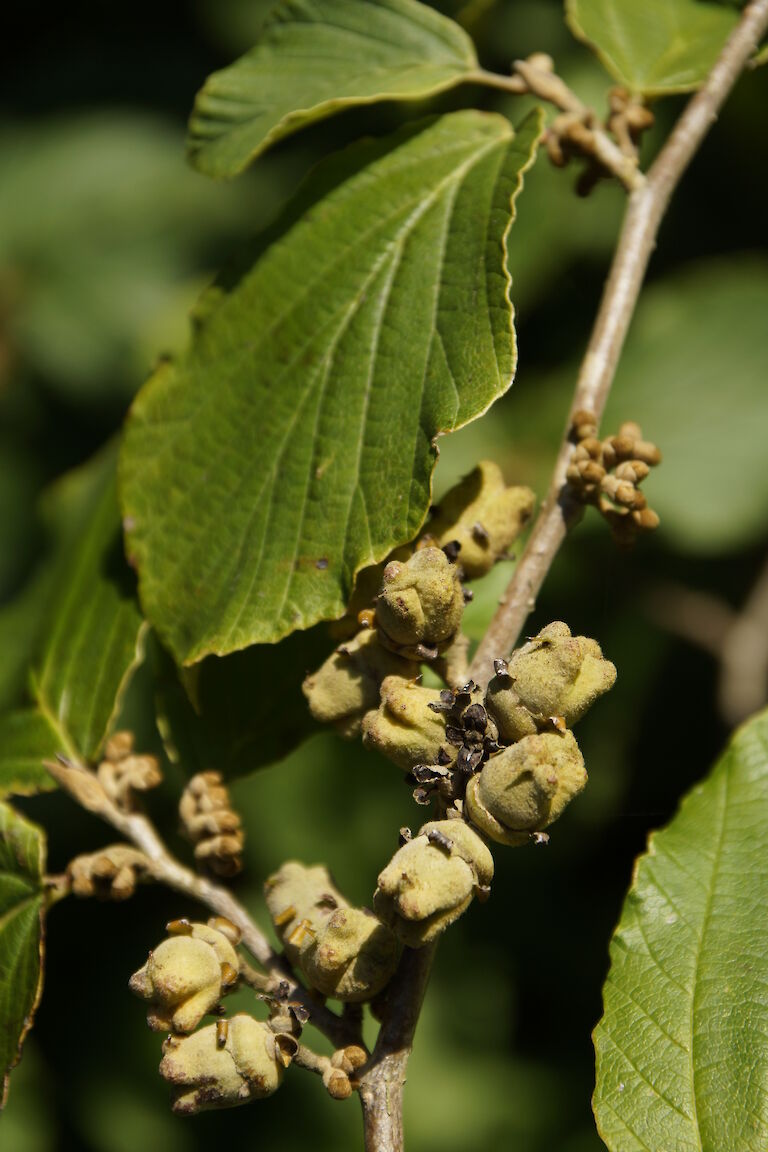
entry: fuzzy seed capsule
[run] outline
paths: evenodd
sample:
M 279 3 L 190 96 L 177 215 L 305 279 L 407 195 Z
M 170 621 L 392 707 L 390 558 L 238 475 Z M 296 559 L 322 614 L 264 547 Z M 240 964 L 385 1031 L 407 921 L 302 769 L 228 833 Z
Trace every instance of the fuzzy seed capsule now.
M 309 984 L 324 995 L 350 1003 L 363 1002 L 378 994 L 391 979 L 400 956 L 400 946 L 394 935 L 368 910 L 351 907 L 334 885 L 328 871 L 321 865 L 309 867 L 290 860 L 266 881 L 265 890 L 267 906 L 288 958 L 303 972 Z
M 466 814 L 473 824 L 495 841 L 512 846 L 519 846 L 529 843 L 532 835 L 547 827 L 559 817 L 567 805 L 586 785 L 587 777 L 582 756 L 572 732 L 545 733 L 527 736 L 488 761 L 481 772 L 469 781 L 465 798 Z
M 217 1108 L 232 1107 L 269 1096 L 280 1086 L 285 1070 L 284 1050 L 279 1046 L 279 1040 L 267 1024 L 240 1013 L 229 1019 L 224 1044 L 220 1043 L 221 1031 L 218 1024 L 212 1024 L 189 1036 L 168 1038 L 164 1046 L 160 1074 L 173 1088 L 173 1112 L 184 1115 Z
M 436 763 L 441 748 L 447 748 L 444 717 L 428 706 L 440 700 L 440 692 L 389 676 L 381 685 L 381 701 L 377 710 L 367 713 L 363 721 L 363 742 L 366 747 L 375 748 L 405 771 L 420 763 Z
M 528 643 L 514 652 L 509 661 L 506 677 L 495 677 L 489 686 L 486 701 L 488 710 L 496 721 L 503 740 L 518 739 L 537 730 L 543 720 L 553 716 L 562 716 L 567 726 L 572 727 L 598 698 L 612 687 L 616 678 L 616 667 L 604 658 L 598 642 L 583 636 L 573 636 L 565 622 L 552 622 Z M 522 708 L 530 714 L 531 722 L 527 722 Z
M 189 923 L 182 934 L 173 934 L 151 952 L 147 961 L 130 979 L 129 986 L 135 994 L 150 1002 L 147 1022 L 152 1030 L 170 1030 L 180 1033 L 190 1033 L 217 1003 L 224 992 L 235 983 L 231 976 L 239 971 L 239 959 L 230 941 L 224 934 L 205 924 Z
M 376 618 L 382 644 L 411 659 L 425 658 L 429 652 L 434 652 L 433 658 L 450 643 L 460 627 L 464 606 L 462 589 L 456 568 L 440 548 L 426 547 L 417 550 L 406 562 L 391 561 L 384 570 L 381 588 L 376 605 Z
M 534 493 L 527 487 L 506 487 L 499 465 L 491 461 L 481 461 L 475 469 L 445 495 L 429 526 L 442 547 L 454 540 L 460 544 L 459 562 L 467 579 L 476 579 L 486 574 L 497 561 L 506 554 L 531 517 L 535 502 Z
M 380 644 L 377 630 L 366 629 L 361 631 L 351 640 L 338 647 L 318 670 L 307 677 L 302 687 L 313 717 L 320 722 L 334 724 L 343 735 L 350 738 L 359 735 L 364 714 L 378 706 L 380 685 L 386 677 L 400 677 L 406 680 L 418 677 L 418 664 L 395 653 Z
M 379 916 L 408 947 L 417 948 L 429 943 L 465 911 L 475 894 L 488 888 L 493 876 L 493 860 L 487 847 L 474 830 L 460 819 L 428 822 L 420 830 L 417 836 L 400 847 L 379 877 L 374 899 L 374 908 Z

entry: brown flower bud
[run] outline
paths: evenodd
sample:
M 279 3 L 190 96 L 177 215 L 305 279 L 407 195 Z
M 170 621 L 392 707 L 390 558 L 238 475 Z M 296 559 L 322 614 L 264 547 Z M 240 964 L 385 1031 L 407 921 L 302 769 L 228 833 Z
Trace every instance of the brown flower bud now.
M 105 749 L 105 759 L 97 766 L 96 775 L 105 792 L 115 805 L 125 811 L 132 811 L 135 805 L 135 793 L 147 791 L 157 786 L 162 780 L 158 759 L 154 756 L 133 754 L 134 735 L 127 731 L 121 731 L 114 734 L 107 742 Z
M 544 829 L 558 817 L 572 798 L 582 790 L 588 780 L 583 760 L 573 733 L 567 731 L 526 736 L 488 761 L 480 774 L 471 778 L 466 790 L 465 807 L 468 818 L 487 835 L 498 842 L 514 846 L 530 843 L 531 834 Z
M 476 833 L 460 819 L 426 823 L 417 835 L 402 846 L 379 876 L 373 908 L 407 946 L 417 948 L 430 942 L 465 911 L 475 893 L 487 889 L 493 875 L 493 860 L 487 847 Z
M 493 461 L 481 461 L 478 466 L 445 495 L 429 526 L 443 547 L 455 539 L 461 546 L 458 559 L 466 579 L 475 579 L 487 573 L 497 560 L 505 555 L 531 517 L 535 502 L 534 493 L 527 487 L 506 487 L 500 468 Z

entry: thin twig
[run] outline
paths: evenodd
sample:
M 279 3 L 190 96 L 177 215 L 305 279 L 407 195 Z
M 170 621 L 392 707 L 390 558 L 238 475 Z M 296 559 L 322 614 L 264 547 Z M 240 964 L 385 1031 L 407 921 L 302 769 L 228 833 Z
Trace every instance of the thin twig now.
M 46 761 L 45 766 L 61 786 L 66 790 L 84 807 L 103 819 L 139 848 L 149 860 L 152 878 L 202 903 L 212 911 L 230 920 L 241 932 L 242 943 L 267 972 L 276 986 L 284 982 L 286 994 L 307 1008 L 313 1024 L 338 1047 L 360 1043 L 359 1031 L 349 1019 L 344 1019 L 318 1003 L 296 979 L 286 960 L 275 952 L 266 937 L 247 911 L 229 890 L 192 871 L 173 857 L 147 817 L 139 811 L 127 812 L 118 808 L 106 794 L 96 776 L 82 764 L 63 759 L 60 763 Z
M 371 1059 L 359 1078 L 358 1088 L 363 1109 L 365 1146 L 366 1152 L 403 1152 L 403 1091 L 407 1064 L 436 949 L 436 941 L 418 950 L 406 948 L 398 969 L 387 992 L 383 1021 Z
M 768 0 L 751 0 L 703 87 L 690 101 L 649 172 L 645 184 L 630 195 L 619 242 L 590 341 L 580 371 L 566 429 L 548 491 L 527 544 L 500 605 L 474 657 L 468 675 L 480 685 L 489 682 L 493 658 L 506 656 L 514 645 L 534 604 L 544 579 L 569 528 L 578 520 L 582 508 L 567 495 L 566 472 L 573 447 L 568 437 L 573 413 L 580 409 L 591 410 L 600 421 L 659 228 L 670 197 L 743 68 L 768 28 Z

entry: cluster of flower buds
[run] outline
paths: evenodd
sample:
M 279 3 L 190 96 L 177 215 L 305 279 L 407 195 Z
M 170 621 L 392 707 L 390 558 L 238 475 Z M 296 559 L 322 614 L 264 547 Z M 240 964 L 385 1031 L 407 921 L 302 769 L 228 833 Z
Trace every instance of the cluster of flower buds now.
M 196 860 L 218 876 L 229 877 L 236 875 L 242 869 L 242 855 L 244 836 L 239 815 L 232 807 L 228 791 L 219 772 L 206 771 L 191 777 L 184 790 L 179 805 L 180 820 L 184 834 L 195 846 L 194 852 Z
M 190 1035 L 170 1035 L 164 1043 L 160 1074 L 171 1085 L 173 1093 L 173 1111 L 178 1114 L 191 1114 L 210 1109 L 232 1107 L 269 1096 L 280 1086 L 286 1067 L 290 1064 L 298 1047 L 294 1037 L 275 1033 L 268 1023 L 256 1020 L 244 1013 L 238 1013 L 228 1020 L 209 1025 Z
M 625 154 L 630 155 L 637 155 L 637 149 L 643 134 L 654 125 L 654 115 L 650 108 L 638 102 L 626 88 L 617 85 L 609 91 L 609 114 L 606 124 L 607 129 L 614 137 Z
M 334 1052 L 330 1059 L 329 1065 L 322 1074 L 323 1083 L 330 1096 L 334 1099 L 340 1100 L 348 1098 L 353 1090 L 353 1080 L 356 1073 L 369 1059 L 365 1049 L 357 1045 L 350 1045 Z
M 152 1030 L 171 1030 L 177 1033 L 188 1033 L 194 1030 L 205 1015 L 215 1009 L 223 995 L 238 982 L 240 962 L 235 946 L 239 941 L 239 931 L 228 921 L 218 916 L 206 924 L 180 920 L 167 924 L 168 937 L 150 953 L 147 961 L 131 978 L 129 984 L 132 991 L 150 1003 L 147 1021 Z
M 133 810 L 135 806 L 136 794 L 152 789 L 161 783 L 162 778 L 158 761 L 153 755 L 138 755 L 134 753 L 134 737 L 130 731 L 120 731 L 113 734 L 105 746 L 104 758 L 97 767 L 97 777 L 109 799 L 122 810 L 128 812 Z
M 634 422 L 624 422 L 617 434 L 600 441 L 597 437 L 597 423 L 594 414 L 580 410 L 573 417 L 572 435 L 576 443 L 567 472 L 567 479 L 572 490 L 582 502 L 594 504 L 608 521 L 615 536 L 622 543 L 632 543 L 639 531 L 657 528 L 660 518 L 648 505 L 645 497 L 639 489 L 651 468 L 661 463 L 661 453 L 655 444 L 642 438 L 642 429 Z
M 151 865 L 144 853 L 126 844 L 115 844 L 104 848 L 92 854 L 78 856 L 71 861 L 66 871 L 73 893 L 80 897 L 93 897 L 104 900 L 122 901 L 133 895 L 139 882 L 151 873 Z
M 325 996 L 351 1003 L 367 1001 L 378 994 L 390 980 L 399 961 L 400 947 L 394 935 L 367 909 L 351 907 L 336 888 L 326 868 L 322 866 L 309 867 L 290 860 L 266 881 L 265 889 L 267 906 L 289 961 L 302 971 L 309 985 Z
M 374 895 L 374 907 L 378 915 L 408 947 L 419 948 L 430 942 L 461 915 L 469 905 L 474 895 L 484 900 L 489 893 L 494 868 L 491 853 L 479 835 L 460 818 L 426 823 L 414 838 L 407 838 L 378 878 L 378 885 Z

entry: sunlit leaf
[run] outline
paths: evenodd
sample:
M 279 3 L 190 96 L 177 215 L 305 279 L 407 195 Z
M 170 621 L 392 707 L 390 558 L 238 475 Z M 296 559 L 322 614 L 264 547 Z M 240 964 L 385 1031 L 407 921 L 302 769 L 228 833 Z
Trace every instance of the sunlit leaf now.
M 472 41 L 458 25 L 416 0 L 283 0 L 261 29 L 257 45 L 229 67 L 212 75 L 197 96 L 189 127 L 189 150 L 196 167 L 213 176 L 233 176 L 278 140 L 345 107 L 393 98 L 417 99 L 453 86 L 478 68 Z
M 604 1015 L 596 1030 L 597 1078 L 594 1106 L 600 1132 L 611 1152 L 697 1152 L 703 1149 L 760 1152 L 768 1146 L 768 921 L 768 713 L 763 713 L 739 730 L 705 782 L 692 790 L 669 826 L 651 837 L 647 854 L 640 858 L 611 948 L 612 964 L 604 990 Z
M 635 93 L 652 96 L 690 91 L 700 86 L 709 74 L 728 36 L 738 22 L 739 14 L 731 8 L 708 0 L 566 0 L 567 19 L 573 33 L 593 48 L 603 64 L 615 79 Z
M 503 117 L 461 111 L 394 137 L 375 161 L 327 194 L 273 244 L 234 290 L 208 311 L 183 359 L 163 367 L 141 391 L 128 421 L 121 462 L 122 499 L 130 558 L 139 570 L 141 599 L 151 622 L 179 660 L 191 662 L 280 637 L 342 613 L 357 569 L 377 561 L 416 533 L 428 510 L 437 437 L 479 416 L 512 382 L 516 354 L 506 261 L 513 202 L 532 159 L 541 124 L 537 113 L 527 119 L 516 135 Z

